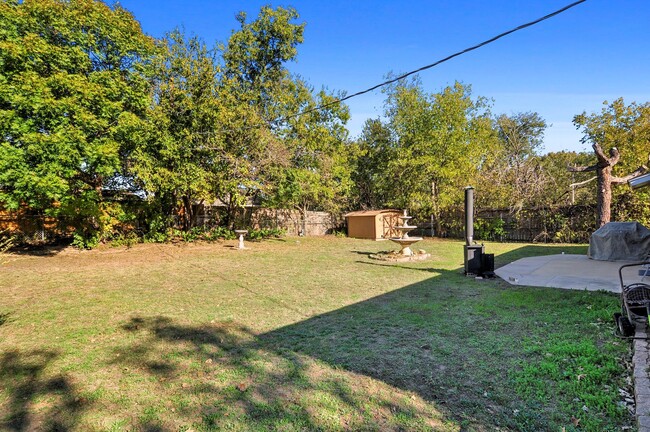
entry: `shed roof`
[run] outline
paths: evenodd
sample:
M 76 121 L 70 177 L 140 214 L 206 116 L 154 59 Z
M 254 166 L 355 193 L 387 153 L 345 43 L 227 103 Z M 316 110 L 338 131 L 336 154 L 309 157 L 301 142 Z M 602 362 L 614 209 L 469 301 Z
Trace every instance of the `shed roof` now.
M 397 209 L 384 209 L 380 210 L 365 210 L 349 212 L 343 216 L 348 217 L 353 216 L 351 217 L 360 216 L 375 216 L 384 213 L 391 213 L 400 212 L 401 214 L 401 211 Z

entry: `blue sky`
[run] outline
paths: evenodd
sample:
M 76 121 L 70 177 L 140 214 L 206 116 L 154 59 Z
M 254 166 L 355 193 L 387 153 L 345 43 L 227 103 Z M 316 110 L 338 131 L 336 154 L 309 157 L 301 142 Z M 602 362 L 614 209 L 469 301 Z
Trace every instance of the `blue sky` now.
M 175 27 L 184 26 L 186 33 L 200 36 L 210 45 L 217 41 L 225 42 L 237 25 L 235 14 L 244 9 L 252 19 L 262 5 L 293 6 L 300 14 L 299 22 L 306 22 L 305 41 L 300 47 L 297 62 L 288 65 L 291 71 L 300 75 L 318 89 L 322 87 L 353 93 L 383 81 L 386 73 L 411 71 L 567 5 L 572 0 L 421 0 L 404 2 L 372 0 L 295 1 L 291 2 L 195 0 L 122 0 L 119 4 L 134 13 L 146 33 L 159 37 Z M 650 97 L 650 0 L 588 0 L 565 13 L 501 39 L 492 44 L 421 73 L 420 77 L 427 91 L 436 92 L 457 80 L 471 85 L 474 95 L 493 99 L 493 112 L 510 114 L 522 111 L 537 111 L 552 125 L 546 132 L 545 151 L 578 150 L 588 149 L 580 141 L 581 135 L 571 124 L 573 116 L 584 111 L 599 112 L 604 101 L 622 97 L 629 101 L 646 102 Z M 365 120 L 382 115 L 384 98 L 380 90 L 348 101 L 352 118 L 348 125 L 353 137 L 359 133 Z

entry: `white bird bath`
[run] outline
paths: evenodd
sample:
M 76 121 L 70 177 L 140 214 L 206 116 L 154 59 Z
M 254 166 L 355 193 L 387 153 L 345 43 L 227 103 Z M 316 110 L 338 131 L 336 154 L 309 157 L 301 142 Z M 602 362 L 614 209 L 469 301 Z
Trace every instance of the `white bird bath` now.
M 238 249 L 242 250 L 245 249 L 246 249 L 244 245 L 244 237 L 248 232 L 248 230 L 234 230 L 234 231 L 238 236 Z
M 400 237 L 395 237 L 389 238 L 389 240 L 400 245 L 401 249 L 398 254 L 405 257 L 411 257 L 415 255 L 410 247 L 413 244 L 423 240 L 423 237 L 409 237 L 408 232 L 409 232 L 417 228 L 417 226 L 408 225 L 408 221 L 413 218 L 411 216 L 407 216 L 407 212 L 408 211 L 404 210 L 404 215 L 399 217 L 402 221 L 402 225 L 394 227 L 401 233 Z

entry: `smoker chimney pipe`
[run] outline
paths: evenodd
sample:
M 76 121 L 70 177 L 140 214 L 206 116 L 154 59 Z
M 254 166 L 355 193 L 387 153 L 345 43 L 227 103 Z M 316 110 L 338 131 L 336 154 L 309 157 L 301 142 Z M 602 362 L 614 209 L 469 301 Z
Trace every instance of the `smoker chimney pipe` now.
M 465 235 L 466 245 L 470 245 L 473 244 L 473 233 L 474 235 L 473 227 L 474 199 L 473 195 L 474 189 L 472 186 L 466 186 L 465 189 Z

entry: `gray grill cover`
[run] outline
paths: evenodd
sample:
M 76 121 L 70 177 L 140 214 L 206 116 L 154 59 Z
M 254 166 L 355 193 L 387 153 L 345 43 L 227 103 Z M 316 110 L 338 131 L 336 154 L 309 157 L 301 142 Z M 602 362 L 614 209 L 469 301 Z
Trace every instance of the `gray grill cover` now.
M 648 258 L 650 254 L 650 230 L 637 222 L 611 222 L 606 224 L 592 234 L 590 241 L 588 255 L 590 259 L 605 261 L 642 261 Z

